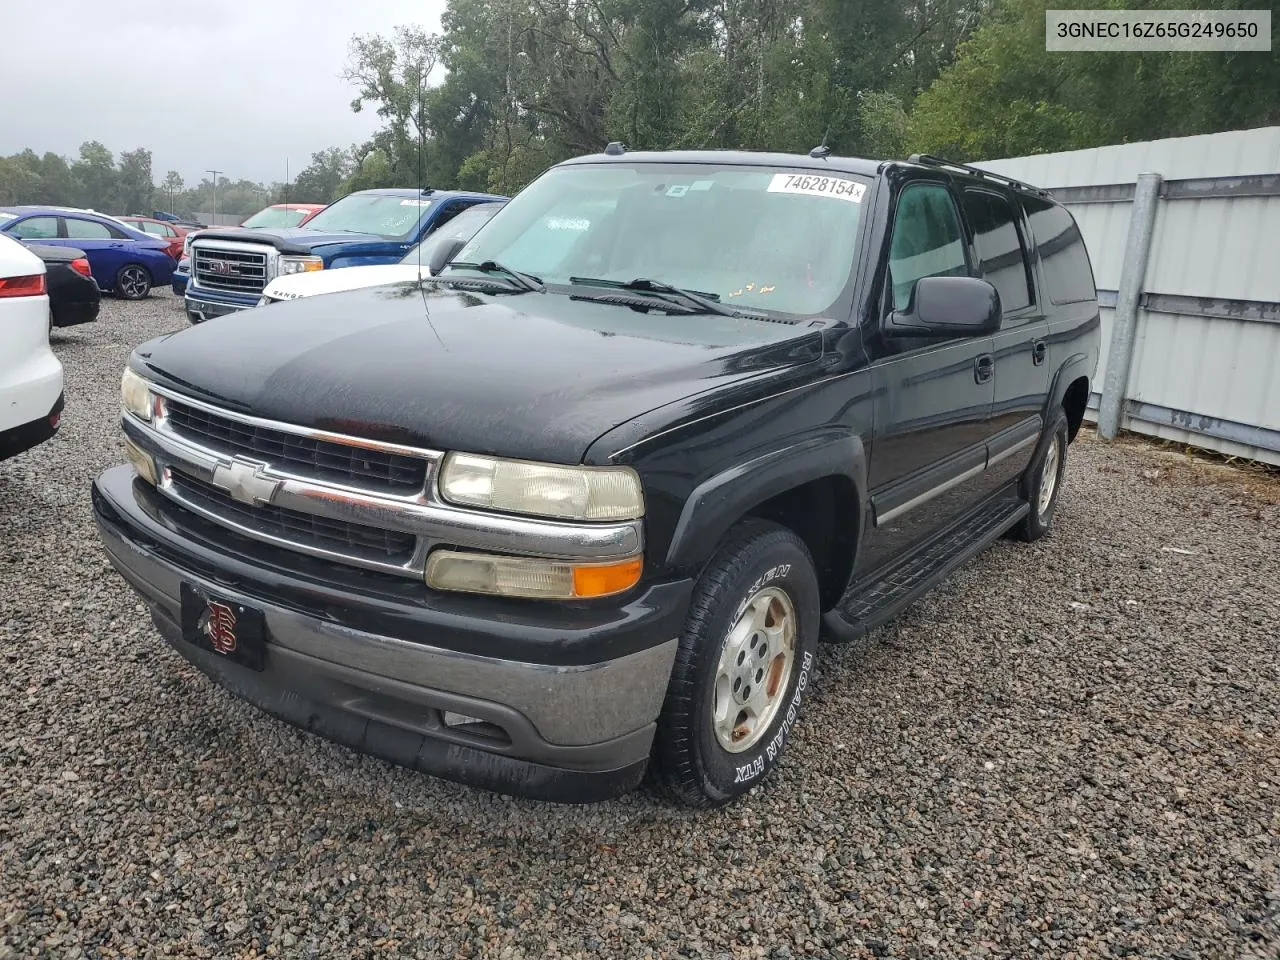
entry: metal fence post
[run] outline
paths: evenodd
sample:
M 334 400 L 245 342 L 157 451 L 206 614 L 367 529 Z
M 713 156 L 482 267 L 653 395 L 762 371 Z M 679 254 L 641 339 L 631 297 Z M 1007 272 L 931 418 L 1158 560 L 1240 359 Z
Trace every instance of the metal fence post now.
M 1110 346 L 1099 407 L 1098 434 L 1105 439 L 1114 439 L 1120 425 L 1134 349 L 1138 304 L 1144 289 L 1145 277 L 1162 179 L 1160 174 L 1146 173 L 1138 175 L 1131 212 L 1119 287 L 1114 314 Z

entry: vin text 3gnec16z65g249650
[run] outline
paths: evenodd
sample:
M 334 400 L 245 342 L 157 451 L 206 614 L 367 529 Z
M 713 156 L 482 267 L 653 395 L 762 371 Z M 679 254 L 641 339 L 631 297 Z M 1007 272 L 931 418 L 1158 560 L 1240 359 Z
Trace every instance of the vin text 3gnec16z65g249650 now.
M 110 559 L 147 602 L 161 635 L 222 685 L 285 720 L 403 765 L 497 790 L 574 802 L 609 797 L 636 786 L 646 771 L 684 803 L 718 805 L 761 783 L 782 755 L 812 686 L 820 638 L 847 641 L 886 619 L 1001 534 L 1032 541 L 1049 531 L 1099 354 L 1098 306 L 1086 250 L 1071 215 L 1040 190 L 926 157 L 885 163 L 812 154 L 632 153 L 615 144 L 607 152 L 552 167 L 468 239 L 433 257 L 429 278 L 298 300 L 239 313 L 140 345 L 123 376 L 124 428 L 130 464 L 105 471 L 93 485 L 96 519 Z

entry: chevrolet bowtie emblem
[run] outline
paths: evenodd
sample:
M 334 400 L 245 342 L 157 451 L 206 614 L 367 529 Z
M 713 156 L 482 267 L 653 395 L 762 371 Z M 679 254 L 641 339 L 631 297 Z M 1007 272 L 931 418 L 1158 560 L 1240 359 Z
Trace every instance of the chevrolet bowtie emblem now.
M 256 506 L 270 503 L 280 485 L 280 481 L 271 479 L 263 475 L 262 466 L 236 460 L 228 463 L 220 463 L 215 467 L 212 480 L 214 485 L 225 491 L 233 500 L 252 506 Z

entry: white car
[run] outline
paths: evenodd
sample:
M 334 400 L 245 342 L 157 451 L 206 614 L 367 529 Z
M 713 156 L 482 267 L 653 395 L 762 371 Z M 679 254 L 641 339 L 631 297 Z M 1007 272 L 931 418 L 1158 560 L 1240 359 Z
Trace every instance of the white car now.
M 427 265 L 435 249 L 454 240 L 468 241 L 504 205 L 502 201 L 471 206 L 435 230 L 418 245 L 410 249 L 398 263 L 330 269 L 278 277 L 265 288 L 258 306 L 271 303 L 394 283 L 416 281 L 420 275 L 429 275 Z
M 8 236 L 0 234 L 0 461 L 14 456 L 50 438 L 58 430 L 63 404 L 63 369 L 48 343 L 51 320 L 44 263 L 39 257 Z

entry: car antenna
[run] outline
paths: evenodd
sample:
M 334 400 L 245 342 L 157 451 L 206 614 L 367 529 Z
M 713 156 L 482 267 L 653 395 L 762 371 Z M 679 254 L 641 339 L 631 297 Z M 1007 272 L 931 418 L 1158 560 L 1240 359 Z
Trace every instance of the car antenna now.
M 420 63 L 419 67 L 418 86 L 419 99 L 417 106 L 418 113 L 417 122 L 418 141 L 417 162 L 417 186 L 418 196 L 417 200 L 420 213 L 418 224 L 419 230 L 421 225 L 421 199 L 423 191 L 423 135 L 422 124 L 423 96 L 423 75 Z M 416 245 L 419 289 L 421 290 L 422 276 L 422 244 L 421 237 L 418 236 Z
M 828 144 L 829 137 L 831 130 L 831 124 L 829 123 L 824 134 L 821 144 L 810 151 L 809 156 L 816 159 L 825 159 L 830 155 L 831 150 Z

